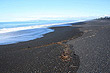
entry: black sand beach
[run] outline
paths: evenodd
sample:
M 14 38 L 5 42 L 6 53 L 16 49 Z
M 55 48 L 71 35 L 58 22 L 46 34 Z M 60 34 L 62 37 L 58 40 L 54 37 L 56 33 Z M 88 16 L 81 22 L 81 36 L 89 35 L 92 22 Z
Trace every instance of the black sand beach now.
M 8 45 L 4 45 L 0 46 L 0 73 L 56 73 L 54 72 L 61 73 L 66 73 L 70 71 L 74 72 L 72 73 L 76 72 L 79 66 L 79 57 L 72 52 L 70 55 L 71 55 L 72 59 L 67 61 L 63 61 L 61 58 L 62 53 L 63 53 L 65 48 L 67 48 L 65 42 L 72 38 L 77 38 L 75 37 L 81 36 L 82 32 L 77 28 L 71 27 L 55 27 L 50 29 L 55 29 L 55 32 L 50 33 L 43 36 L 45 37 L 38 39 L 36 39 L 31 41 L 25 42 L 14 44 Z M 74 67 L 73 69 L 69 67 Z
M 66 43 L 73 45 L 73 49 L 75 52 L 79 57 L 80 61 L 80 65 L 78 70 L 77 73 L 110 73 L 110 20 L 105 20 L 101 19 L 103 20 L 97 20 L 89 21 L 85 22 L 85 25 L 78 26 L 76 27 L 82 27 L 84 27 L 79 29 L 85 33 L 82 36 L 68 42 Z M 75 27 L 77 26 L 73 26 L 74 27 Z
M 55 31 L 51 33 L 44 35 L 44 37 L 30 41 L 13 44 L 7 45 L 1 45 L 0 48 L 0 73 L 77 73 L 110 73 L 110 43 L 110 20 L 93 20 L 89 21 L 71 24 L 73 25 L 69 27 L 54 27 L 50 28 L 55 30 Z

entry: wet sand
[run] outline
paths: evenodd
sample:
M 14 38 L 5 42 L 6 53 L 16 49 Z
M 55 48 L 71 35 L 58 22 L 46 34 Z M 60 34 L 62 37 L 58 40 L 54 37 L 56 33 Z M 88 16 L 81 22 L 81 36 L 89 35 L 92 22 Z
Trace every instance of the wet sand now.
M 69 52 L 72 47 L 71 45 L 66 45 L 65 43 L 71 39 L 73 39 L 82 35 L 82 32 L 78 30 L 80 29 L 79 28 L 73 27 L 54 27 L 50 28 L 55 30 L 55 31 L 51 33 L 44 35 L 44 37 L 39 39 L 37 39 L 30 41 L 24 42 L 8 45 L 1 45 L 0 48 L 0 73 L 65 73 L 69 72 L 72 73 L 76 73 L 77 70 L 79 66 L 79 58 L 71 49 L 71 53 Z M 64 57 L 64 54 L 68 54 L 66 55 Z M 65 49 L 66 47 L 67 49 L 67 50 Z
M 50 28 L 55 30 L 55 31 L 51 33 L 46 34 L 43 38 L 41 38 L 25 42 L 18 43 L 9 45 L 1 45 L 0 48 L 0 73 L 77 73 L 109 73 L 110 71 L 110 40 L 110 21 L 108 20 L 92 20 L 90 21 L 82 22 L 78 23 L 74 23 L 71 27 L 54 27 Z

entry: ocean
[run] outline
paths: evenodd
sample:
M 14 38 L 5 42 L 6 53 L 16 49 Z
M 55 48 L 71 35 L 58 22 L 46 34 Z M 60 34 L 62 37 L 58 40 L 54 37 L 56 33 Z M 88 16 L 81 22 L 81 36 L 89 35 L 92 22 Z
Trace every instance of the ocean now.
M 77 22 L 79 21 L 71 20 L 35 20 L 37 21 L 33 20 L 35 21 L 26 21 L 12 22 L 0 22 L 0 45 L 4 45 L 16 43 L 27 41 L 37 39 L 35 38 L 39 38 L 43 37 L 43 35 L 47 33 L 54 32 L 54 31 L 53 29 L 49 29 L 49 27 L 53 27 L 64 26 L 71 26 L 71 25 L 67 23 L 72 23 Z

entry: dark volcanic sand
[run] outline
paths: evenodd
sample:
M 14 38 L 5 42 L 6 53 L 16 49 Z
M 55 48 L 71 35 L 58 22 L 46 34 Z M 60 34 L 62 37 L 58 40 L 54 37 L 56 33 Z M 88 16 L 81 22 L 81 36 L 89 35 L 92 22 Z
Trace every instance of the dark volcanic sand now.
M 55 44 L 53 43 L 59 42 L 65 40 L 67 40 L 71 38 L 75 38 L 81 35 L 82 33 L 78 28 L 70 27 L 55 27 L 50 29 L 55 29 L 55 32 L 50 33 L 45 35 L 45 37 L 26 42 L 18 43 L 17 44 L 5 45 L 0 46 L 0 73 L 68 73 L 66 72 L 72 73 L 76 73 L 77 70 L 79 66 L 79 58 L 75 53 L 74 55 L 74 51 L 72 51 L 71 56 L 71 60 L 69 61 L 62 61 L 62 59 L 60 57 L 65 47 L 59 44 Z M 65 43 L 64 41 L 63 43 Z M 72 48 L 71 46 L 70 48 Z M 46 45 L 48 46 L 45 46 Z
M 56 31 L 45 35 L 45 37 L 26 42 L 19 43 L 15 44 L 7 45 L 0 46 L 0 73 L 76 73 L 77 70 L 77 73 L 110 73 L 110 20 L 91 20 L 93 21 L 89 21 L 72 24 L 74 26 L 70 27 L 60 27 L 50 28 L 55 30 Z M 67 48 L 70 48 L 72 53 L 70 54 L 71 58 L 69 61 L 62 61 L 62 59 L 60 57 L 62 53 L 65 48 L 64 46 L 60 44 L 56 44 L 56 42 L 62 42 L 60 41 L 64 41 L 63 43 L 64 45 L 69 43 L 70 47 Z M 67 41 L 65 43 L 64 39 L 65 40 Z M 74 46 L 72 48 L 71 44 L 72 45 Z M 82 36 L 82 32 L 84 33 Z
M 110 20 L 92 20 L 94 21 L 85 22 L 85 25 L 77 26 L 72 26 L 75 27 L 84 27 L 79 29 L 85 33 L 80 37 L 75 39 L 68 42 L 68 44 L 72 44 L 75 52 L 79 57 L 80 59 L 80 66 L 77 72 L 78 73 L 110 73 Z

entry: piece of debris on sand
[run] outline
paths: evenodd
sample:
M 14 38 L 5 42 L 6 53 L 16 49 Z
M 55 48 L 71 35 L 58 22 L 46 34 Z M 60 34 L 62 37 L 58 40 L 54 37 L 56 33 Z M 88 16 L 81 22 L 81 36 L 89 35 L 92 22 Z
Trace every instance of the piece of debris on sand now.
M 58 57 L 60 57 L 62 61 L 70 61 L 72 57 L 71 56 L 71 51 L 69 47 L 69 46 L 65 48 L 62 53 L 61 56 Z

